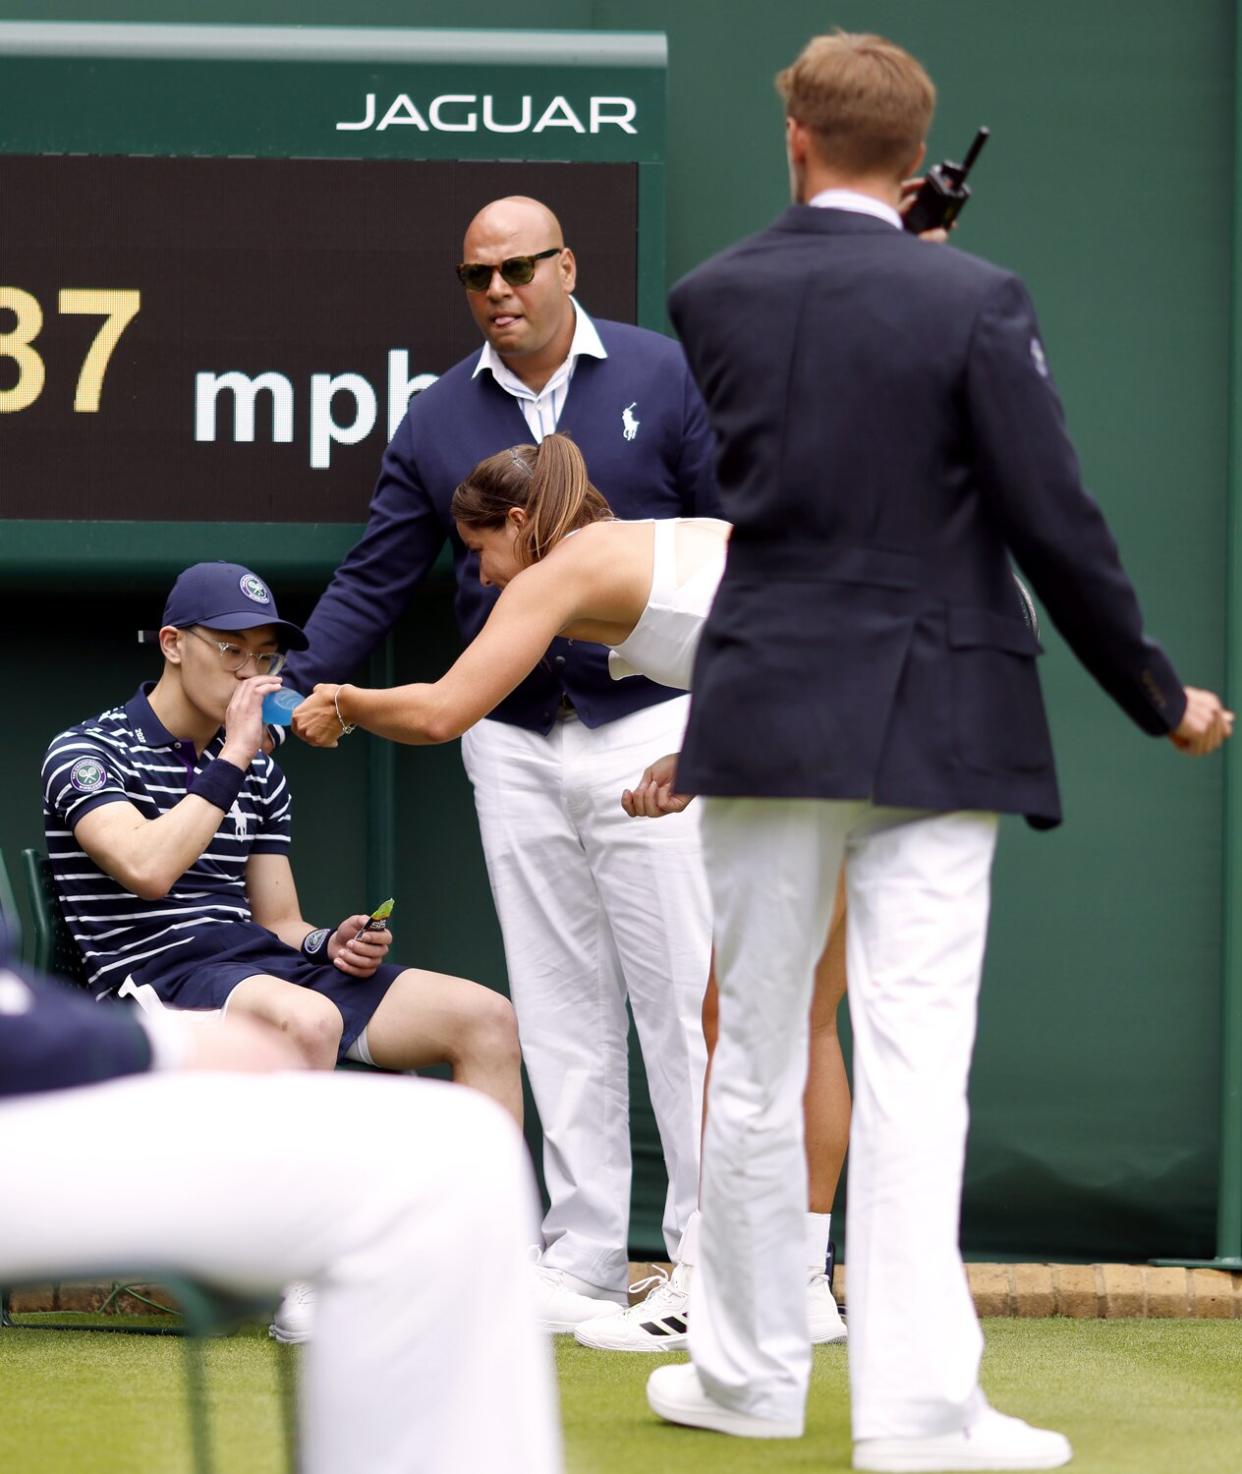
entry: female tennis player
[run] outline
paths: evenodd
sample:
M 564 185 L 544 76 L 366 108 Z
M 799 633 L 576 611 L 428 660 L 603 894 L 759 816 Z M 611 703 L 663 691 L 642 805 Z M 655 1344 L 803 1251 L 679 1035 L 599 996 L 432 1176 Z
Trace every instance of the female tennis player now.
M 323 684 L 292 714 L 295 733 L 314 746 L 333 747 L 355 726 L 392 741 L 419 745 L 451 741 L 493 710 L 544 658 L 556 637 L 607 644 L 613 678 L 637 674 L 680 689 L 689 689 L 698 638 L 724 568 L 730 525 L 716 518 L 616 521 L 601 493 L 590 482 L 582 455 L 568 437 L 551 433 L 538 446 L 518 445 L 481 461 L 455 492 L 451 509 L 461 539 L 478 556 L 480 581 L 503 590 L 483 629 L 440 681 L 385 689 Z M 814 1342 L 842 1340 L 846 1333 L 824 1272 L 831 1208 L 848 1141 L 850 1099 L 836 1028 L 837 1009 L 845 988 L 843 887 L 816 975 L 805 1105 L 810 1209 L 807 1225 L 808 1315 Z M 664 1351 L 685 1347 L 689 1269 L 696 1257 L 697 1222 L 692 1218 L 684 1236 L 679 1266 L 639 1306 L 579 1326 L 576 1339 L 597 1348 Z M 692 800 L 675 792 L 676 753 L 655 761 L 621 803 L 633 817 L 656 817 L 683 809 Z M 714 1047 L 717 999 L 714 976 L 708 982 L 703 1012 L 709 1055 Z

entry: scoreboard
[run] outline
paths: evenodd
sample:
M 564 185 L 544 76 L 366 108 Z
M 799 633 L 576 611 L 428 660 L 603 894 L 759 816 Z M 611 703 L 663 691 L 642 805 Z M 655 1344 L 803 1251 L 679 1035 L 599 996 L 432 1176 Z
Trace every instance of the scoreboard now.
M 594 316 L 661 325 L 665 45 L 662 36 L 259 27 L 0 23 L 0 570 L 20 580 L 161 576 L 196 558 L 233 555 L 240 523 L 273 552 L 261 560 L 271 575 L 323 576 L 358 532 L 383 448 L 413 395 L 480 342 L 454 273 L 464 227 L 480 205 L 503 194 L 533 194 L 556 210 L 579 260 L 579 299 Z

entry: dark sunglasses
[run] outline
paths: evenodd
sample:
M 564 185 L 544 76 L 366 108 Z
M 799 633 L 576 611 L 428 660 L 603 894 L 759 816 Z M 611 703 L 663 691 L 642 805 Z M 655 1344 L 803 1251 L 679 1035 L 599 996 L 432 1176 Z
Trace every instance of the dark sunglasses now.
M 539 261 L 560 254 L 566 247 L 552 247 L 532 255 L 521 255 L 505 259 L 499 266 L 483 263 L 461 263 L 456 269 L 459 280 L 468 291 L 480 293 L 488 290 L 494 273 L 498 270 L 503 280 L 511 286 L 524 286 L 532 280 Z

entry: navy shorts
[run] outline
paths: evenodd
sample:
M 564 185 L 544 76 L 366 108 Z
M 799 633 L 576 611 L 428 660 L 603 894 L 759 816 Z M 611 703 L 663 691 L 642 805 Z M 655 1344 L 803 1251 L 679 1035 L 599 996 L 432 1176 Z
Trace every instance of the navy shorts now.
M 135 984 L 149 983 L 164 1003 L 176 1008 L 198 1011 L 223 1007 L 235 985 L 256 974 L 268 974 L 309 989 L 331 1000 L 341 1014 L 344 1026 L 337 1058 L 342 1058 L 371 1018 L 402 966 L 383 963 L 369 979 L 353 978 L 330 964 L 314 962 L 281 941 L 275 934 L 253 923 L 231 922 L 206 927 L 188 942 L 150 958 L 130 972 Z

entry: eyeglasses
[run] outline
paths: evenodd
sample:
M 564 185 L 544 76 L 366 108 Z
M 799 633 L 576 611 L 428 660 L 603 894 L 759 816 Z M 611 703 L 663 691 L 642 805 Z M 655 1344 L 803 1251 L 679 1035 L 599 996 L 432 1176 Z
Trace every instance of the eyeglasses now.
M 550 248 L 532 255 L 523 255 L 507 258 L 498 265 L 475 262 L 459 264 L 456 269 L 459 280 L 470 292 L 481 293 L 487 291 L 497 270 L 505 282 L 512 286 L 526 285 L 532 280 L 539 261 L 558 255 L 567 248 L 563 247 Z
M 209 638 L 193 628 L 187 627 L 184 632 L 193 635 L 204 643 L 215 647 L 218 651 L 221 665 L 228 673 L 235 673 L 243 669 L 252 660 L 258 676 L 275 676 L 283 669 L 287 656 L 282 652 L 253 651 L 235 644 Z

